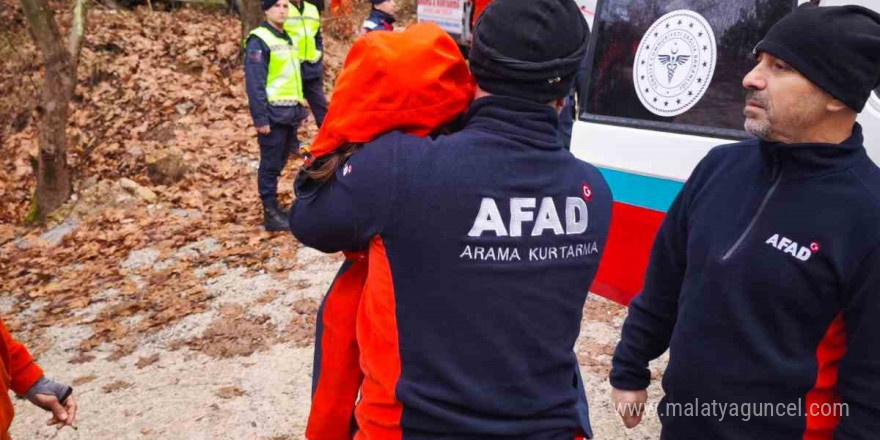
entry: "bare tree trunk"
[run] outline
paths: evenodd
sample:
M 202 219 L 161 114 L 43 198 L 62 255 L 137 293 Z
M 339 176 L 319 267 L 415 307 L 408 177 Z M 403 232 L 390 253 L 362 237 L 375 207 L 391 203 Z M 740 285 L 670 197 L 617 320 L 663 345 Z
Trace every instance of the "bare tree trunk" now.
M 67 162 L 67 146 L 66 127 L 69 109 L 69 103 L 73 94 L 76 80 L 76 69 L 85 23 L 85 0 L 77 0 L 68 48 L 65 48 L 54 17 L 54 12 L 49 8 L 47 0 L 22 0 L 22 6 L 28 22 L 32 37 L 40 48 L 45 71 L 41 94 L 41 102 L 37 108 L 38 122 L 38 139 L 39 145 L 37 187 L 35 192 L 36 206 L 36 218 L 42 221 L 49 214 L 68 200 L 72 192 L 70 172 Z
M 242 25 L 242 39 L 245 39 L 252 30 L 261 24 L 265 16 L 261 8 L 261 0 L 236 0 L 240 13 Z

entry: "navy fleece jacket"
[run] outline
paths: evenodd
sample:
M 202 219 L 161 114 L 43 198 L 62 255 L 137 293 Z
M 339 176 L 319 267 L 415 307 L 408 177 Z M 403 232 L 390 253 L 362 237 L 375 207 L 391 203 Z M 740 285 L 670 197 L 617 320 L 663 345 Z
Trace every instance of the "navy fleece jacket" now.
M 817 144 L 791 145 L 751 141 L 716 148 L 701 162 L 673 204 L 657 236 L 647 270 L 643 292 L 632 302 L 613 361 L 612 386 L 628 390 L 645 389 L 649 383 L 648 363 L 670 348 L 670 361 L 662 382 L 666 395 L 658 410 L 663 426 L 662 438 L 679 440 L 802 439 L 869 440 L 880 436 L 880 170 L 867 156 L 858 124 L 851 137 L 839 145 Z M 714 403 L 736 405 L 737 414 L 718 412 L 685 416 L 675 405 Z M 838 410 L 840 421 L 815 415 L 811 403 L 840 402 L 848 408 Z
M 577 434 L 590 434 L 587 404 L 573 347 L 580 330 L 583 306 L 604 246 L 610 218 L 611 194 L 598 169 L 573 157 L 557 140 L 557 116 L 551 107 L 512 98 L 490 96 L 478 99 L 469 108 L 462 131 L 433 139 L 390 133 L 366 145 L 344 164 L 329 183 L 297 201 L 290 210 L 291 232 L 305 244 L 326 252 L 364 249 L 375 236 L 385 243 L 394 303 L 393 319 L 387 319 L 388 308 L 374 308 L 359 316 L 358 339 L 376 332 L 376 326 L 396 321 L 393 339 L 399 340 L 400 372 L 392 393 L 402 409 L 398 423 L 404 439 L 570 439 Z M 362 348 L 362 365 L 374 364 L 368 345 Z M 371 399 L 372 390 L 364 386 L 361 404 Z M 376 295 L 370 276 L 364 296 Z

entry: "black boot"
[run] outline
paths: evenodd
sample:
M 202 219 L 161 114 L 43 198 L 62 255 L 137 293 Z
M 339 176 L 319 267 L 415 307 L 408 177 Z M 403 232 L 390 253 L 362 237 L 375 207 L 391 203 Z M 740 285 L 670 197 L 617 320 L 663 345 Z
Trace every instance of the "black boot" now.
M 263 200 L 264 226 L 265 230 L 270 232 L 289 231 L 289 225 L 288 220 L 278 206 L 277 200 L 273 199 Z

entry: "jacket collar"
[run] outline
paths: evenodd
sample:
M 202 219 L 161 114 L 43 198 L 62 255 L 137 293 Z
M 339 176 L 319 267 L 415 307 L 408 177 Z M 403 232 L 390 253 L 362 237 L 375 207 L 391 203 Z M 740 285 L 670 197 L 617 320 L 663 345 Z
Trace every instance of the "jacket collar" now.
M 395 24 L 396 18 L 391 15 L 377 9 L 373 8 L 372 7 L 369 19 L 378 19 L 383 21 L 389 24 Z
M 562 145 L 557 136 L 558 124 L 558 116 L 554 109 L 550 106 L 512 97 L 492 95 L 474 100 L 464 117 L 465 130 L 475 129 L 495 132 L 525 145 L 545 149 L 561 149 Z
M 271 31 L 274 35 L 280 38 L 282 38 L 290 42 L 292 42 L 292 41 L 287 33 L 283 31 L 279 31 L 266 21 L 263 21 L 261 25 L 261 26 L 266 28 Z
M 850 137 L 839 144 L 817 143 L 810 143 L 790 144 L 760 141 L 759 144 L 763 160 L 774 178 L 779 176 L 780 171 L 786 180 L 814 177 L 841 171 L 849 168 L 867 157 L 866 151 L 863 145 L 864 140 L 861 126 L 856 122 Z

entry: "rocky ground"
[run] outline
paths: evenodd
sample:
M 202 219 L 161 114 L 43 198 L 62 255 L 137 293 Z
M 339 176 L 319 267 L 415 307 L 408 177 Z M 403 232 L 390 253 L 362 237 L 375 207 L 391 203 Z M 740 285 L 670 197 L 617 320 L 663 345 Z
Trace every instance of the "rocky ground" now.
M 77 195 L 43 227 L 23 225 L 35 179 L 29 161 L 37 146 L 33 115 L 40 82 L 39 58 L 26 33 L 21 12 L 11 0 L 0 0 L 0 20 L 11 25 L 0 30 L 0 89 L 9 90 L 0 103 L 0 315 L 15 336 L 28 344 L 49 376 L 74 385 L 81 406 L 78 430 L 45 428 L 45 413 L 19 400 L 12 435 L 14 439 L 301 439 L 309 407 L 315 312 L 342 258 L 301 247 L 290 235 L 262 232 L 255 186 L 258 153 L 245 104 L 237 42 L 239 25 L 236 18 L 216 11 L 188 8 L 172 12 L 92 10 L 68 132 L 72 140 L 69 158 L 75 172 Z M 659 433 L 657 420 L 648 420 L 636 430 L 626 432 L 607 404 L 610 357 L 626 312 L 621 306 L 590 296 L 576 349 L 589 394 L 596 439 L 656 439 Z M 327 77 L 335 77 L 350 40 L 327 37 Z M 290 202 L 294 162 L 281 183 L 283 201 Z M 307 141 L 315 134 L 314 123 L 304 125 L 300 137 Z M 70 14 L 60 7 L 58 21 L 65 24 Z M 658 378 L 663 362 L 654 367 Z

